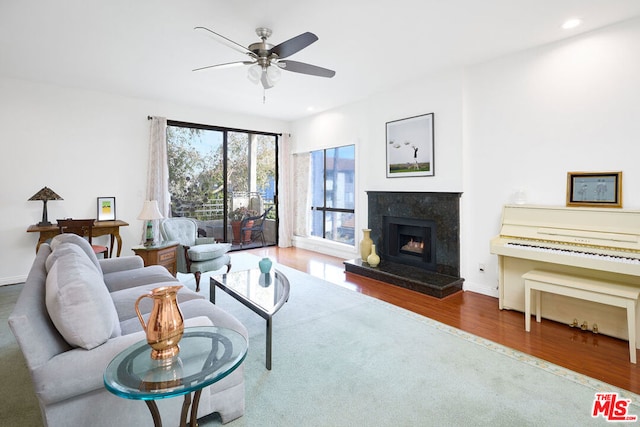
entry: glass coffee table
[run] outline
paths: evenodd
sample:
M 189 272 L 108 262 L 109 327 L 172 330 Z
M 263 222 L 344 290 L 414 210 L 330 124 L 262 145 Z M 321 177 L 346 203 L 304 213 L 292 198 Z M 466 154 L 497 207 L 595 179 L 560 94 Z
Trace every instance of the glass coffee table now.
M 215 297 L 216 287 L 218 287 L 266 320 L 266 368 L 271 371 L 272 343 L 272 317 L 284 304 L 288 300 L 290 288 L 289 282 L 286 276 L 277 269 L 265 274 L 257 268 L 232 272 L 210 277 L 210 301 L 215 304 Z
M 163 426 L 155 400 L 184 395 L 180 425 L 186 427 L 189 410 L 191 406 L 190 426 L 197 426 L 197 410 L 202 389 L 224 378 L 236 369 L 245 359 L 248 346 L 247 340 L 240 333 L 230 329 L 213 326 L 186 328 L 179 344 L 181 350 L 175 358 L 164 360 L 155 360 L 151 358 L 151 349 L 146 340 L 139 341 L 117 355 L 106 368 L 104 375 L 105 388 L 117 396 L 129 399 L 144 400 L 150 410 L 155 426 Z M 191 393 L 194 394 L 192 403 Z

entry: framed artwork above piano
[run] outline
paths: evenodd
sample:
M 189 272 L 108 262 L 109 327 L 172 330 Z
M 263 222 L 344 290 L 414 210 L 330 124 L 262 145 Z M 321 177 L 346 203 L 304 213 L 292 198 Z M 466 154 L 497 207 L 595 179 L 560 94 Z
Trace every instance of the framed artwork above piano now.
M 580 207 L 603 207 L 622 208 L 622 171 L 617 172 L 568 172 L 567 177 L 567 206 Z

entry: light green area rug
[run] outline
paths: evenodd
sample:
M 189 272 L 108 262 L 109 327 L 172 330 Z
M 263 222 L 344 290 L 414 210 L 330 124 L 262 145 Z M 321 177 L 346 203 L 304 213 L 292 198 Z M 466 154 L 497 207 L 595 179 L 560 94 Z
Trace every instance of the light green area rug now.
M 8 286 L 0 286 L 0 426 L 42 426 L 42 420 L 32 384 L 23 356 L 8 325 L 8 319 L 23 285 L 10 285 Z
M 290 301 L 274 316 L 273 365 L 271 372 L 265 369 L 265 321 L 220 290 L 216 302 L 246 325 L 250 335 L 250 345 L 245 364 L 246 410 L 244 416 L 226 425 L 232 427 L 259 426 L 580 426 L 608 424 L 603 417 L 591 418 L 595 392 L 613 391 L 632 401 L 629 414 L 640 415 L 639 396 L 509 349 L 402 309 L 283 266 L 275 265 L 291 281 Z M 41 426 L 38 407 L 24 363 L 6 321 L 20 286 L 0 287 L 1 346 L 0 351 L 0 426 Z M 257 267 L 258 257 L 245 253 L 233 253 L 233 269 Z M 220 425 L 218 416 L 212 416 L 200 421 L 201 427 Z M 200 291 L 208 295 L 209 275 L 204 275 Z M 195 289 L 191 276 L 179 275 L 186 285 Z
M 234 427 L 247 426 L 521 426 L 579 426 L 608 424 L 603 417 L 591 418 L 595 392 L 613 391 L 633 401 L 628 414 L 640 415 L 639 396 L 450 327 L 430 319 L 283 266 L 275 265 L 290 279 L 291 291 L 289 300 L 274 317 L 273 364 L 271 372 L 265 369 L 265 321 L 221 291 L 216 291 L 217 304 L 240 319 L 249 328 L 250 346 L 246 362 L 246 411 L 243 417 L 229 424 Z M 249 254 L 235 254 L 233 269 L 256 267 L 259 258 Z M 203 421 L 202 426 L 216 425 L 220 420 Z M 208 294 L 208 276 L 203 282 L 202 291 Z

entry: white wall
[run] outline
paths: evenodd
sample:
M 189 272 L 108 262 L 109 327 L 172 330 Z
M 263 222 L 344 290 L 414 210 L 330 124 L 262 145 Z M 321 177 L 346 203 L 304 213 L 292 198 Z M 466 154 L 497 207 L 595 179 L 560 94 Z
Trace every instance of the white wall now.
M 431 191 L 458 192 L 462 191 L 462 90 L 463 74 L 459 71 L 451 71 L 400 86 L 394 90 L 379 94 L 363 101 L 292 123 L 293 152 L 299 153 L 324 148 L 356 143 L 356 230 L 367 228 L 367 191 Z M 386 179 L 386 122 L 428 113 L 434 113 L 435 157 L 434 165 L 435 177 Z M 359 249 L 346 250 L 345 246 L 323 242 L 316 239 L 305 239 L 297 237 L 295 241 L 296 246 L 345 257 L 355 257 Z M 362 236 L 360 230 L 356 235 L 357 242 Z
M 511 202 L 513 194 L 519 187 L 526 191 L 528 203 L 565 206 L 566 200 L 566 179 L 568 171 L 623 171 L 623 208 L 640 209 L 640 172 L 637 165 L 640 152 L 640 21 L 636 19 L 562 42 L 523 52 L 467 69 L 465 89 L 465 171 L 465 195 L 463 199 L 465 244 L 463 248 L 466 262 L 465 276 L 468 281 L 496 290 L 497 282 L 497 257 L 489 254 L 489 239 L 499 232 L 501 205 Z M 480 263 L 486 264 L 487 272 L 482 274 L 477 271 Z
M 234 115 L 226 113 L 76 89 L 66 88 L 17 80 L 0 79 L 0 122 L 2 155 L 0 159 L 0 183 L 2 189 L 0 201 L 0 234 L 2 241 L 0 248 L 0 284 L 23 282 L 34 258 L 37 239 L 36 233 L 26 233 L 27 226 L 41 221 L 42 202 L 26 201 L 44 186 L 50 187 L 65 200 L 48 202 L 48 214 L 50 222 L 62 217 L 96 217 L 96 198 L 100 196 L 116 196 L 116 216 L 131 225 L 122 229 L 123 245 L 122 255 L 133 255 L 129 247 L 139 244 L 142 231 L 142 222 L 136 219 L 145 197 L 149 130 L 148 115 L 162 116 L 175 120 L 279 133 L 288 131 L 288 124 L 262 118 Z
M 357 147 L 358 229 L 367 225 L 366 190 L 409 191 L 462 191 L 461 253 L 461 274 L 465 279 L 465 288 L 497 296 L 497 257 L 489 253 L 489 240 L 499 233 L 501 209 L 518 188 L 525 189 L 530 203 L 565 206 L 567 171 L 623 171 L 623 207 L 638 209 L 640 205 L 638 159 L 640 155 L 640 48 L 640 20 L 633 20 L 561 42 L 521 52 L 485 63 L 424 78 L 362 102 L 293 123 L 292 128 L 295 151 L 300 152 L 356 141 Z M 389 179 L 385 178 L 385 121 L 431 112 L 435 112 L 435 177 Z M 479 272 L 478 265 L 485 264 L 485 273 Z

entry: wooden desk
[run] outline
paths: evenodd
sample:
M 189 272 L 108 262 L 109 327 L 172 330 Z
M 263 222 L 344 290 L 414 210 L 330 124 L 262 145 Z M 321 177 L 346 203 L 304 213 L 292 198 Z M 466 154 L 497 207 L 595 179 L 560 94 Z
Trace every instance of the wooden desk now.
M 113 221 L 96 221 L 93 227 L 92 237 L 95 237 L 107 235 L 111 235 L 109 251 L 110 249 L 109 257 L 113 257 L 114 239 L 118 243 L 117 256 L 120 257 L 122 246 L 122 242 L 119 230 L 120 227 L 129 225 L 128 223 L 120 220 L 115 220 Z M 59 229 L 57 225 L 53 224 L 49 226 L 30 225 L 27 230 L 27 232 L 39 232 L 40 236 L 36 248 L 36 252 L 37 252 L 41 244 L 54 237 L 59 234 Z

